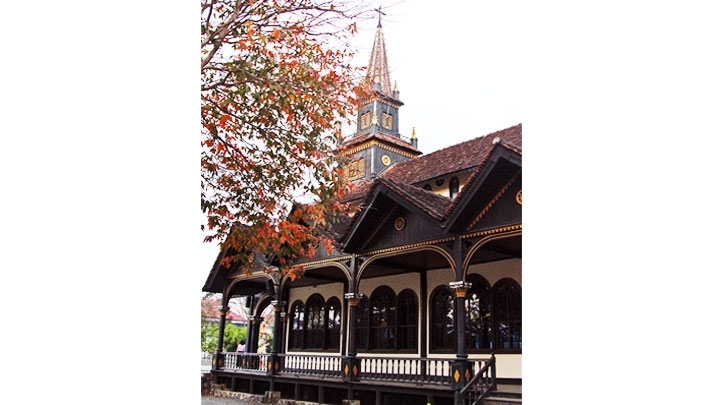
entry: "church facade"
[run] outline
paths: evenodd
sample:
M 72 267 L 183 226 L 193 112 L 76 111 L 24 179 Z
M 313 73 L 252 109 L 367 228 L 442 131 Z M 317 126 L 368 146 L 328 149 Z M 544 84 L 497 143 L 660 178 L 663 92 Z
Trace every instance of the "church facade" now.
M 374 90 L 358 109 L 356 132 L 341 145 L 348 159 L 345 174 L 356 186 L 345 199 L 354 209 L 352 215 L 335 224 L 332 234 L 336 248 L 328 252 L 320 246 L 315 257 L 302 263 L 304 275 L 294 281 L 263 270 L 273 265 L 271 258 L 254 257 L 255 271 L 246 272 L 220 266 L 221 252 L 202 290 L 222 294 L 221 314 L 226 314 L 230 298 L 244 296 L 251 314 L 246 353 L 225 353 L 220 349 L 213 355 L 213 378 L 233 390 L 251 393 L 276 392 L 286 399 L 318 403 L 391 404 L 455 404 L 520 402 L 522 381 L 522 125 L 513 126 L 423 155 L 414 133 L 408 138 L 399 133 L 399 111 L 402 106 L 396 86 L 391 86 L 382 26 L 378 23 L 367 73 Z M 274 313 L 272 351 L 257 353 L 262 312 L 270 308 Z M 221 316 L 220 347 L 224 320 Z

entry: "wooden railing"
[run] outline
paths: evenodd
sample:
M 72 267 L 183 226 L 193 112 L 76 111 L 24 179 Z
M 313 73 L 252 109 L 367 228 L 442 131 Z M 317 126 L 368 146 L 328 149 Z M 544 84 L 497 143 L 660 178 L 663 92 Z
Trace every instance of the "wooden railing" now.
M 257 353 L 231 352 L 223 353 L 224 357 L 224 364 L 220 369 L 227 370 L 261 371 L 263 372 L 267 370 L 267 366 L 271 355 L 266 353 L 261 354 Z
M 282 373 L 291 373 L 297 375 L 305 375 L 316 376 L 333 377 L 342 378 L 342 373 L 341 368 L 342 358 L 338 356 L 306 355 L 300 355 L 278 354 L 281 359 L 282 369 Z
M 410 358 L 357 356 L 360 366 L 359 380 L 418 385 L 437 385 L 448 386 L 452 385 L 451 370 L 456 358 Z M 290 354 L 278 354 L 281 365 L 277 374 L 289 374 L 297 376 L 305 376 L 342 379 L 342 356 Z M 228 352 L 223 354 L 224 360 L 220 369 L 224 371 L 239 371 L 257 373 L 267 373 L 272 354 L 244 353 Z M 473 370 L 480 370 L 462 390 L 463 395 L 475 397 L 484 394 L 495 382 L 495 356 L 489 358 L 471 359 Z
M 489 360 L 484 360 L 480 365 L 479 370 L 475 375 L 462 389 L 460 393 L 462 398 L 464 399 L 464 403 L 468 405 L 476 405 L 481 403 L 483 397 L 493 390 L 497 388 L 496 381 L 496 375 L 495 358 L 494 353 Z
M 452 362 L 456 359 L 449 358 L 443 359 L 415 358 L 362 357 L 358 356 L 361 365 L 360 380 L 372 380 L 394 382 L 404 382 L 414 383 L 420 385 L 431 384 L 450 385 L 450 379 Z

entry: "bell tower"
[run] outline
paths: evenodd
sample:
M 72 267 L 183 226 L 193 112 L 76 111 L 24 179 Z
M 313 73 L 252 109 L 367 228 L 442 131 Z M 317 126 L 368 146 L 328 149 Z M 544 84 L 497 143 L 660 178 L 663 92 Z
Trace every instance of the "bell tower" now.
M 404 104 L 399 98 L 399 91 L 396 82 L 391 88 L 391 80 L 384 34 L 382 29 L 381 16 L 385 14 L 379 9 L 375 9 L 378 13 L 378 23 L 376 29 L 365 80 L 371 86 L 368 96 L 360 101 L 358 109 L 356 132 L 344 141 L 345 155 L 350 157 L 350 162 L 345 171 L 347 178 L 354 182 L 371 179 L 394 164 L 414 158 L 422 154 L 417 148 L 417 140 L 413 131 L 412 139 L 402 136 L 399 131 L 399 110 Z

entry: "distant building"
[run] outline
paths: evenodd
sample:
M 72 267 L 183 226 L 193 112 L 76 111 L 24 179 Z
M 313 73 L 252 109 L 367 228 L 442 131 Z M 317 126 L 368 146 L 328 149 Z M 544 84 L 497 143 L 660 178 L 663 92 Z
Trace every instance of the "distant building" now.
M 219 322 L 222 314 L 218 308 L 222 305 L 222 301 L 219 299 L 209 299 L 203 298 L 201 301 L 203 318 L 208 321 L 213 322 Z M 231 308 L 227 312 L 225 317 L 226 321 L 236 325 L 244 327 L 248 324 L 247 316 L 243 313 L 237 312 Z

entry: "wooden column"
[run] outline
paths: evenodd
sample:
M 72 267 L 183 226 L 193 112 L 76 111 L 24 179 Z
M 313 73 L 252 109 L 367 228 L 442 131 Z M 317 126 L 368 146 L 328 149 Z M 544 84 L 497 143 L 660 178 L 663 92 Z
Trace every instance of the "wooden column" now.
M 271 374 L 269 391 L 275 391 L 275 379 L 273 376 L 279 372 L 282 367 L 280 359 L 278 355 L 280 346 L 281 339 L 279 338 L 282 334 L 282 318 L 281 313 L 284 312 L 284 308 L 285 302 L 280 300 L 273 300 L 271 303 L 274 309 L 274 318 L 273 339 L 271 355 L 268 365 L 268 374 Z
M 250 331 L 248 337 L 247 352 L 257 353 L 258 347 L 259 334 L 260 324 L 262 320 L 262 316 L 249 316 Z
M 219 306 L 218 309 L 220 313 L 218 344 L 215 354 L 212 361 L 212 369 L 217 371 L 223 367 L 225 362 L 223 351 L 224 338 L 224 334 L 226 319 L 226 315 L 229 308 L 226 306 Z M 218 375 L 219 374 L 215 373 L 214 382 L 218 384 Z
M 355 335 L 355 331 L 357 312 L 357 306 L 362 298 L 362 294 L 352 293 L 348 293 L 344 296 L 348 304 L 348 354 L 343 359 L 342 372 L 343 370 L 343 381 L 347 382 L 354 381 L 359 381 L 360 377 L 360 363 L 357 359 Z
M 450 287 L 454 292 L 456 298 L 455 307 L 455 313 L 457 317 L 457 350 L 456 359 L 452 365 L 451 376 L 451 380 L 452 387 L 455 391 L 455 405 L 461 405 L 463 402 L 460 393 L 464 385 L 468 383 L 474 375 L 471 362 L 467 361 L 467 357 L 465 339 L 466 322 L 465 315 L 465 298 L 467 290 L 471 287 L 471 284 L 463 281 L 450 282 Z

